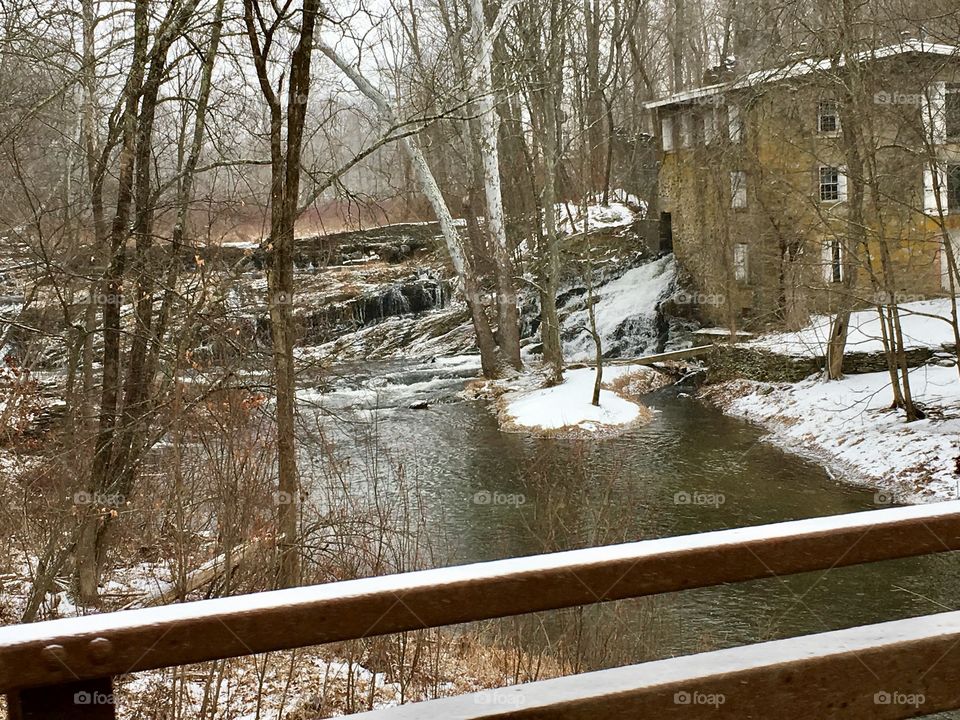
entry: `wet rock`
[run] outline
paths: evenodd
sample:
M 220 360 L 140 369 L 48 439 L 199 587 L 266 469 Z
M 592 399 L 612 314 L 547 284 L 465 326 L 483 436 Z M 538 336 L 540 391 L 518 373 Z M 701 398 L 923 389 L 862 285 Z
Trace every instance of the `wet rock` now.
M 334 304 L 301 313 L 299 317 L 302 327 L 301 344 L 322 344 L 381 322 L 389 318 L 419 314 L 447 307 L 451 301 L 452 293 L 450 282 L 431 271 L 425 271 L 394 282 L 389 283 Z
M 930 363 L 941 367 L 955 367 L 957 364 L 957 358 L 956 354 L 942 352 L 938 353 L 935 353 L 933 357 L 930 361 Z

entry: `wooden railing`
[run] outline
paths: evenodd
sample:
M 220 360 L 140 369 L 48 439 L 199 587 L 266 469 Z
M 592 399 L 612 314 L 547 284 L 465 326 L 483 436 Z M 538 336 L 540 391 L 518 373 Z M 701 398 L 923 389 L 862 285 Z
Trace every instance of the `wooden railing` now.
M 83 702 L 86 698 L 112 697 L 112 677 L 127 673 L 433 627 L 960 549 L 960 501 L 787 522 L 196 602 L 0 628 L 0 693 L 7 693 L 12 718 L 113 718 L 113 702 Z M 936 615 L 689 656 L 427 702 L 361 715 L 388 720 L 407 718 L 822 718 L 905 718 L 960 707 L 960 612 Z

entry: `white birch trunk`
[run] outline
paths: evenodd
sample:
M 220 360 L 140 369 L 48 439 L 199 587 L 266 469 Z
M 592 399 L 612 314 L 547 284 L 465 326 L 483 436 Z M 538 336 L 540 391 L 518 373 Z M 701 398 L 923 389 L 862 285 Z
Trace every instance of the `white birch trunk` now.
M 517 300 L 504 214 L 501 183 L 498 138 L 499 124 L 492 79 L 493 34 L 487 32 L 482 0 L 471 0 L 472 32 L 477 55 L 474 66 L 475 85 L 478 96 L 476 103 L 479 119 L 479 136 L 478 141 L 482 164 L 486 205 L 486 229 L 494 249 L 494 257 L 497 268 L 498 312 L 498 331 L 501 350 L 505 360 L 516 368 L 521 368 Z M 494 26 L 502 26 L 505 14 L 502 10 Z

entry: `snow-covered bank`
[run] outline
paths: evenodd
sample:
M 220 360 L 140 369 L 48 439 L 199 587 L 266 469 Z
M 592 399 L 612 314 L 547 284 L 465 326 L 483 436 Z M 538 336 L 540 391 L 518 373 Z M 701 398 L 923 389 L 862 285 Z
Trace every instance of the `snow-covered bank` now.
M 582 368 L 567 370 L 564 374 L 564 383 L 551 387 L 535 387 L 534 383 L 540 380 L 539 376 L 525 376 L 509 383 L 504 394 L 497 400 L 501 426 L 504 430 L 549 435 L 555 437 L 587 437 L 612 434 L 637 423 L 649 421 L 653 414 L 636 399 L 638 395 L 667 383 L 662 374 L 648 367 L 636 365 L 622 365 L 605 367 L 599 407 L 591 404 L 595 377 L 595 368 Z
M 905 303 L 900 306 L 902 330 L 906 349 L 917 348 L 937 348 L 954 345 L 955 339 L 950 321 L 951 313 L 951 304 L 948 298 Z M 825 354 L 832 318 L 828 315 L 813 316 L 807 327 L 795 332 L 770 334 L 744 344 L 748 347 L 762 349 L 781 354 L 804 357 L 821 357 Z M 878 314 L 875 308 L 852 313 L 846 351 L 857 353 L 883 353 L 882 332 Z
M 914 502 L 957 498 L 960 485 L 960 385 L 956 368 L 925 366 L 910 371 L 914 398 L 928 410 L 928 418 L 907 424 L 902 412 L 890 410 L 889 376 L 885 373 L 854 375 L 832 382 L 811 378 L 797 383 L 771 384 L 742 380 L 723 383 L 708 387 L 702 395 L 724 408 L 728 413 L 758 423 L 770 432 L 768 439 L 784 448 L 819 459 L 832 467 L 847 480 L 878 487 L 878 504 L 896 500 Z

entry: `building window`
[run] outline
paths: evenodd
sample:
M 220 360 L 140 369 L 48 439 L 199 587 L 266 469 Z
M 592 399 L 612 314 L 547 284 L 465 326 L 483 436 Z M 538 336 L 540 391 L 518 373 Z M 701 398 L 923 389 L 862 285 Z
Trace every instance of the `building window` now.
M 950 208 L 948 168 L 937 162 L 935 173 L 931 167 L 925 167 L 923 171 L 923 204 L 924 212 L 931 215 L 936 215 L 942 211 L 944 214 L 948 213 Z
M 734 143 L 741 143 L 743 134 L 743 122 L 739 107 L 731 104 L 727 107 L 728 127 L 728 133 L 730 141 Z
M 817 125 L 817 129 L 820 134 L 834 134 L 838 132 L 840 127 L 838 108 L 836 101 L 829 100 L 818 102 Z
M 747 184 L 746 173 L 741 171 L 734 171 L 730 173 L 731 191 L 731 208 L 747 208 Z
M 828 239 L 824 246 L 824 273 L 825 281 L 829 283 L 841 283 L 843 279 L 842 245 L 839 237 L 833 237 Z
M 687 148 L 691 147 L 693 140 L 693 125 L 691 113 L 688 110 L 680 114 L 680 144 L 682 148 Z
M 717 138 L 717 108 L 715 106 L 707 108 L 703 116 L 704 138 L 704 143 L 708 145 L 714 143 Z
M 960 139 L 960 84 L 956 83 L 949 83 L 945 85 L 944 105 L 945 125 L 945 132 L 946 138 L 954 140 Z
M 947 168 L 947 202 L 946 207 L 951 214 L 956 213 L 960 213 L 960 165 L 949 165 Z
M 839 168 L 827 166 L 821 166 L 819 172 L 819 195 L 821 201 L 839 201 Z
M 923 99 L 921 110 L 926 138 L 929 142 L 935 145 L 943 144 L 946 140 L 947 133 L 946 126 L 946 83 L 938 82 L 927 87 Z
M 661 119 L 662 147 L 665 152 L 671 152 L 674 148 L 674 118 L 671 116 L 666 116 Z
M 838 202 L 846 200 L 846 177 L 842 169 L 834 166 L 820 166 L 819 171 L 819 197 L 821 202 Z
M 736 281 L 740 283 L 749 283 L 749 264 L 748 260 L 749 246 L 744 243 L 737 243 L 734 248 L 734 268 Z

